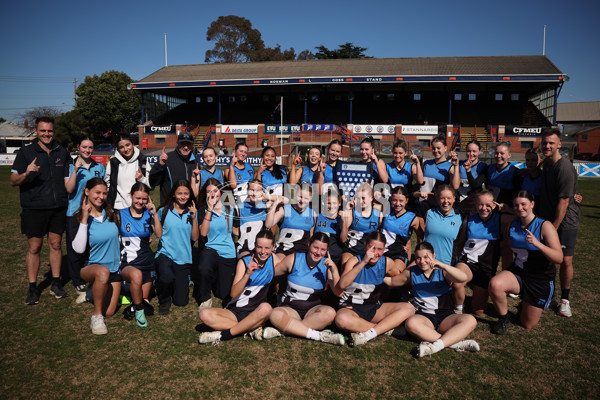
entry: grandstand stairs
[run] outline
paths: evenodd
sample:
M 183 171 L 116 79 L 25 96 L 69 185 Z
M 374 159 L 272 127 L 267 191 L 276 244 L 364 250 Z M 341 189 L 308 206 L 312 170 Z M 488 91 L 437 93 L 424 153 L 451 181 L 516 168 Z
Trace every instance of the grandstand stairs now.
M 488 129 L 484 127 L 460 127 L 460 147 L 459 151 L 465 152 L 468 143 L 473 140 L 477 140 L 480 142 L 491 142 L 491 137 L 490 133 Z

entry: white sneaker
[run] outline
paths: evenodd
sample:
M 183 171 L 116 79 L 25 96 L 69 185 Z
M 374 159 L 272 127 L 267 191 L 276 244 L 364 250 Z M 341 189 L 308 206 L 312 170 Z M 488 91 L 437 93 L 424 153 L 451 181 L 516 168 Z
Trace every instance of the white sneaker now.
M 258 327 L 251 331 L 244 334 L 244 338 L 249 337 L 254 340 L 262 340 L 263 338 L 263 329 L 262 327 Z
M 201 303 L 198 307 L 198 312 L 199 312 L 206 308 L 211 308 L 212 306 L 212 298 L 209 299 Z
M 349 344 L 352 348 L 353 347 L 366 344 L 369 340 L 366 335 L 366 334 L 362 332 L 358 333 L 354 332 L 355 333 L 351 333 L 351 338 Z
M 328 343 L 341 346 L 345 345 L 345 338 L 342 334 L 338 333 L 335 333 L 329 330 L 324 330 L 319 333 L 320 339 L 321 342 Z
M 421 342 L 418 347 L 417 350 L 417 354 L 419 358 L 426 357 L 424 356 L 429 356 L 437 352 L 434 347 L 432 343 L 428 342 Z
M 265 327 L 262 332 L 262 338 L 265 339 L 270 339 L 278 337 L 283 337 L 284 335 L 282 332 L 277 329 L 273 327 Z
M 104 317 L 101 315 L 92 315 L 91 320 L 91 327 L 92 333 L 96 335 L 100 335 L 107 334 L 108 331 L 104 321 Z
M 476 352 L 480 351 L 480 347 L 478 343 L 474 340 L 462 340 L 453 345 L 449 346 L 451 348 L 458 352 L 468 351 L 475 352 Z
M 512 293 L 508 293 L 508 297 L 512 298 L 517 299 L 520 297 L 519 294 Z
M 566 317 L 571 317 L 572 315 L 570 304 L 569 300 L 561 299 L 561 301 L 560 306 L 558 311 L 558 315 Z
M 87 302 L 87 292 L 77 292 L 78 296 L 75 301 L 76 304 L 81 304 Z
M 218 344 L 220 341 L 221 335 L 221 331 L 211 331 L 207 332 L 202 332 L 199 336 L 198 343 L 202 344 L 207 343 Z

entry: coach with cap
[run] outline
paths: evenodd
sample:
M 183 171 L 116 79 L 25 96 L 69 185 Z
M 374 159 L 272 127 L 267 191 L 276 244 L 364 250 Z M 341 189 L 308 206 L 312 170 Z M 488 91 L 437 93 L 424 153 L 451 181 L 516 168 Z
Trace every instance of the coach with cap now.
M 160 185 L 160 201 L 163 205 L 171 190 L 173 183 L 179 180 L 184 180 L 191 182 L 193 176 L 193 172 L 197 167 L 197 160 L 193 153 L 193 147 L 194 139 L 191 133 L 187 132 L 181 132 L 178 137 L 177 142 L 177 149 L 166 154 L 164 146 L 158 162 L 152 168 L 149 175 L 149 180 L 150 184 L 153 188 Z

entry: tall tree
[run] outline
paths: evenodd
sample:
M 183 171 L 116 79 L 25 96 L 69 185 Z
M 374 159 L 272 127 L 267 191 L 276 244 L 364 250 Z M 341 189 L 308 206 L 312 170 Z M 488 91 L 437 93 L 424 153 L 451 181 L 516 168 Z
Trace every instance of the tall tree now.
M 140 102 L 134 91 L 128 90 L 127 85 L 133 81 L 126 73 L 112 70 L 104 72 L 101 76 L 86 76 L 85 81 L 77 87 L 76 92 L 78 97 L 75 108 L 89 123 L 92 132 L 97 133 L 106 132 L 110 130 L 114 132 L 129 131 L 134 130 L 139 121 L 140 111 Z
M 56 118 L 54 126 L 55 130 L 55 138 L 60 144 L 70 149 L 76 146 L 82 136 L 89 136 L 97 142 L 101 139 L 101 133 L 96 131 L 94 136 L 88 123 L 78 110 L 72 110 L 63 114 Z
M 279 61 L 294 60 L 296 56 L 294 48 L 282 51 L 279 43 L 275 48 L 265 47 L 256 51 L 252 53 L 252 61 Z
M 252 24 L 248 19 L 233 15 L 219 16 L 218 19 L 212 22 L 207 31 L 207 41 L 215 41 L 213 50 L 207 50 L 205 54 L 205 62 L 216 63 L 223 63 L 246 62 L 252 61 L 252 54 L 258 50 L 264 49 L 264 43 L 258 30 L 252 28 Z
M 315 56 L 318 59 L 329 59 L 352 58 L 373 58 L 364 54 L 367 49 L 362 47 L 356 46 L 351 42 L 345 42 L 347 43 L 338 46 L 338 49 L 331 50 L 322 45 L 314 48 L 318 50 Z
M 297 60 L 313 60 L 315 59 L 315 55 L 309 50 L 307 49 L 300 52 L 297 57 Z

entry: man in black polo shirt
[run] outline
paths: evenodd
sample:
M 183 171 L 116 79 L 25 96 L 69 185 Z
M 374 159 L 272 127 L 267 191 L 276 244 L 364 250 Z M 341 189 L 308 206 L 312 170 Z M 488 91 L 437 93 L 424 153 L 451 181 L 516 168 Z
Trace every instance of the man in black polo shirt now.
M 543 166 L 539 213 L 541 217 L 553 223 L 558 232 L 563 252 L 563 261 L 560 266 L 559 272 L 561 292 L 560 301 L 557 312 L 560 316 L 568 317 L 572 315 L 569 298 L 571 285 L 573 277 L 573 258 L 580 217 L 580 211 L 579 204 L 574 200 L 577 192 L 577 174 L 571 161 L 561 156 L 560 151 L 562 144 L 560 130 L 553 128 L 545 130 L 542 134 L 542 150 L 545 157 Z
M 49 258 L 52 275 L 52 283 L 50 291 L 57 299 L 69 296 L 62 287 L 60 280 L 60 275 L 62 256 L 61 247 L 61 237 L 65 228 L 67 201 L 67 193 L 64 180 L 68 175 L 71 158 L 67 150 L 54 141 L 54 119 L 47 117 L 41 117 L 36 120 L 35 132 L 38 138 L 31 145 L 24 147 L 18 152 L 12 167 L 10 180 L 11 186 L 20 186 L 20 200 L 22 208 L 21 219 L 21 232 L 27 236 L 28 242 L 28 249 L 26 257 L 26 262 L 29 284 L 29 288 L 26 300 L 26 305 L 33 305 L 38 303 L 40 294 L 37 285 L 37 277 L 40 266 L 40 255 L 44 236 L 48 236 Z

